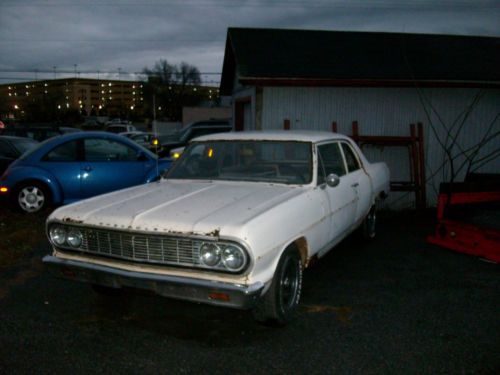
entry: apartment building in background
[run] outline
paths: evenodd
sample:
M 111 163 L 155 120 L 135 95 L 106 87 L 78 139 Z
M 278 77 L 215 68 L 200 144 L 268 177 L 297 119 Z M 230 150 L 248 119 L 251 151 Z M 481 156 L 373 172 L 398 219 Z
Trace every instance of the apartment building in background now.
M 140 81 L 109 80 L 101 79 L 73 78 L 61 78 L 63 79 L 42 80 L 4 84 L 0 85 L 0 117 L 16 119 L 21 119 L 29 106 L 37 103 L 52 106 L 58 110 L 77 110 L 84 116 L 109 116 L 127 118 L 144 118 L 151 114 L 144 113 L 146 100 L 152 103 L 152 98 L 144 96 L 144 82 Z M 212 102 L 218 98 L 218 88 L 201 86 L 189 88 L 191 90 L 198 91 L 205 102 Z M 161 116 L 162 108 L 157 107 L 157 115 Z

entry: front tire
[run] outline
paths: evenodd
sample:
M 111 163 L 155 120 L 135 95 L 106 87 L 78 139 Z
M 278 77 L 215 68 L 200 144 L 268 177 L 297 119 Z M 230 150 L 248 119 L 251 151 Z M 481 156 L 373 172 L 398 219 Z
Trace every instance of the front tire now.
M 47 207 L 50 203 L 50 192 L 46 186 L 38 182 L 27 182 L 22 184 L 16 189 L 16 193 L 14 197 L 16 207 L 22 211 L 28 213 L 34 213 L 38 212 Z
M 255 320 L 261 323 L 281 326 L 286 324 L 292 320 L 296 312 L 300 297 L 302 286 L 302 265 L 301 258 L 296 248 L 290 247 L 282 254 L 269 289 L 259 302 L 253 312 Z

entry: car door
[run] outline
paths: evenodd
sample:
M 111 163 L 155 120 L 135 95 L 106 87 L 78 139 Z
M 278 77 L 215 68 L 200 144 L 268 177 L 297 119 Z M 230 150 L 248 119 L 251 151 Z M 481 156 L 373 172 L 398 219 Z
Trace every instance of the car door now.
M 341 143 L 343 153 L 345 158 L 348 172 L 346 177 L 356 193 L 356 211 L 353 224 L 356 224 L 363 219 L 370 209 L 372 201 L 372 190 L 370 178 L 362 166 L 361 161 L 356 152 L 351 145 L 346 142 Z
M 352 225 L 356 212 L 356 202 L 357 198 L 355 189 L 352 186 L 352 181 L 347 175 L 347 171 L 345 161 L 338 141 L 324 144 L 320 144 L 317 148 L 318 154 L 318 169 L 317 174 L 318 182 L 327 198 L 329 205 L 329 216 L 326 221 L 328 226 L 329 238 L 329 242 L 335 241 L 342 238 L 348 232 Z M 336 174 L 340 179 L 339 185 L 333 187 L 326 184 L 326 177 L 331 174 Z
M 66 203 L 76 200 L 81 199 L 81 187 L 80 183 L 81 173 L 79 151 L 79 140 L 73 140 L 57 145 L 45 154 L 41 159 L 38 166 L 48 171 L 54 176 L 62 190 L 63 200 Z
M 95 137 L 84 139 L 83 148 L 82 176 L 81 183 L 83 197 L 89 197 L 124 188 L 144 183 L 147 172 L 153 167 L 153 160 L 148 158 L 145 154 L 139 152 L 140 148 L 135 148 L 130 145 L 112 139 Z

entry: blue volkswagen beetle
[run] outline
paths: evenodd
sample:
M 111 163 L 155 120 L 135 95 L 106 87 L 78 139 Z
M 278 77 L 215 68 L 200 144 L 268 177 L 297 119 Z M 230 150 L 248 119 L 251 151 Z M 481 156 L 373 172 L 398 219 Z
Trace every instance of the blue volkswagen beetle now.
M 26 153 L 9 166 L 0 179 L 0 196 L 3 200 L 12 202 L 22 210 L 29 213 L 38 211 L 50 204 L 64 204 L 116 190 L 157 180 L 163 171 L 169 168 L 172 161 L 168 159 L 159 159 L 150 151 L 123 136 L 105 132 L 79 132 L 49 139 Z

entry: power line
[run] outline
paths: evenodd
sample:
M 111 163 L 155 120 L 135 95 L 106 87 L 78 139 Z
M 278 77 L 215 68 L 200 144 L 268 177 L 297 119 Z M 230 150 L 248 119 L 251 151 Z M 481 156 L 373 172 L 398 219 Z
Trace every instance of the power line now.
M 370 1 L 362 0 L 352 0 L 348 1 L 342 0 L 275 0 L 271 1 L 261 0 L 256 0 L 242 4 L 241 2 L 230 0 L 209 1 L 191 0 L 170 0 L 168 1 L 148 1 L 142 2 L 138 1 L 122 2 L 109 1 L 105 2 L 98 2 L 94 1 L 86 2 L 64 1 L 60 2 L 54 1 L 35 2 L 31 1 L 21 2 L 7 2 L 0 5 L 3 7 L 135 7 L 200 6 L 214 8 L 224 7 L 225 8 L 253 8 L 290 7 L 311 7 L 336 8 L 340 7 L 359 8 L 392 8 L 396 7 L 411 8 L 419 8 L 432 6 L 434 8 L 466 8 L 491 7 L 495 5 L 495 1 L 483 0 L 479 0 L 472 2 L 468 0 L 441 0 L 439 3 L 434 0 L 421 0 L 412 2 L 397 0 L 374 0 Z
M 71 39 L 67 38 L 55 39 L 39 39 L 30 37 L 30 38 L 2 39 L 0 42 L 5 44 L 12 43 L 42 42 L 45 43 L 154 43 L 169 44 L 190 43 L 194 42 L 205 43 L 209 42 L 218 43 L 222 42 L 226 39 L 219 38 L 195 39 L 124 39 Z
M 35 72 L 43 74 L 53 74 L 55 69 L 42 69 L 38 68 L 28 69 L 7 69 L 3 68 L 5 69 L 0 69 L 0 73 L 29 73 L 33 74 Z M 118 70 L 102 70 L 98 69 L 96 70 L 78 70 L 78 73 L 85 74 L 118 74 Z M 152 75 L 162 75 L 161 73 L 149 72 L 148 73 L 142 72 L 127 72 L 121 70 L 120 73 L 122 75 L 141 75 L 145 76 Z M 68 69 L 57 69 L 57 74 L 74 74 L 74 70 Z M 222 75 L 222 72 L 199 72 L 200 75 Z M 171 74 L 175 76 L 175 73 Z

